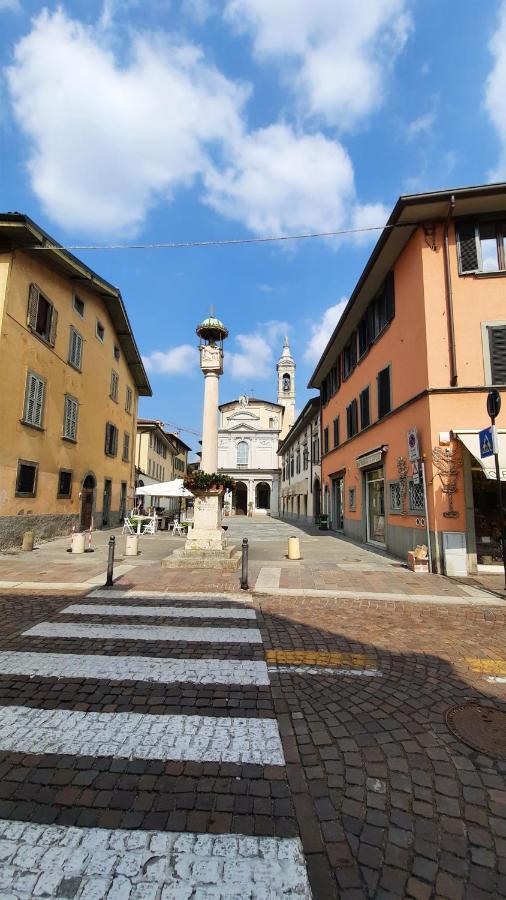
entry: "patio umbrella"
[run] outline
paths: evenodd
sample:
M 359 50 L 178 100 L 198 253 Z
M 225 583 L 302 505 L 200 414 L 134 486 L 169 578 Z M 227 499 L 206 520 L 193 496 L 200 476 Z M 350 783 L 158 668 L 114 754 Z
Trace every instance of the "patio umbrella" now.
M 183 479 L 175 479 L 171 481 L 158 483 L 136 488 L 136 496 L 153 496 L 171 498 L 190 498 L 194 496 L 189 490 L 184 487 Z

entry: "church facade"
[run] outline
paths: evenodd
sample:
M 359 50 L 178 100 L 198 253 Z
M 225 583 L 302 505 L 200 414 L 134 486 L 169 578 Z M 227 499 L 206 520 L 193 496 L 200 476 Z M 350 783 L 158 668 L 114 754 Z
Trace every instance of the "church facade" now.
M 285 437 L 294 422 L 295 416 L 295 363 L 292 357 L 287 338 L 277 365 L 278 383 L 277 402 L 244 396 L 219 406 L 218 453 L 218 471 L 231 476 L 236 482 L 235 490 L 225 496 L 225 510 L 232 515 L 279 515 L 280 462 L 278 455 L 278 442 Z

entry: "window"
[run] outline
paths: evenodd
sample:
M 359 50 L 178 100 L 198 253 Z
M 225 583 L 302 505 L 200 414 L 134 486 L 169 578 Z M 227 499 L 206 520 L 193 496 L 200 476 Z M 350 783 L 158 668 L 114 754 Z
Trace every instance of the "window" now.
M 425 506 L 424 503 L 424 496 L 423 483 L 416 484 L 412 481 L 408 481 L 408 485 L 409 507 L 410 511 L 415 512 L 424 511 Z
M 109 456 L 115 457 L 117 453 L 118 430 L 111 422 L 106 423 L 105 440 L 105 454 Z
M 290 457 L 290 474 L 292 478 L 294 475 L 294 457 L 293 452 L 292 450 Z
M 490 383 L 499 385 L 506 384 L 506 326 L 487 326 L 490 361 Z
M 102 342 L 104 341 L 105 335 L 105 329 L 101 322 L 97 319 L 96 326 L 96 337 Z
M 248 461 L 249 449 L 247 441 L 240 441 L 237 445 L 237 466 L 248 466 Z
M 309 451 L 306 443 L 303 447 L 302 455 L 303 463 L 303 469 L 305 472 L 308 468 L 309 462 Z
M 59 473 L 57 499 L 69 498 L 71 497 L 72 475 L 71 471 L 62 469 Z
M 55 343 L 57 318 L 57 312 L 53 305 L 42 293 L 36 284 L 31 284 L 29 289 L 28 312 L 27 320 L 29 328 L 45 341 L 53 347 Z
M 355 368 L 357 363 L 357 339 L 356 332 L 354 332 L 350 340 L 343 350 L 343 379 L 347 378 Z
M 391 389 L 390 368 L 389 366 L 379 372 L 377 378 L 378 406 L 378 418 L 381 418 L 391 411 Z
M 347 408 L 347 435 L 348 439 L 354 436 L 358 431 L 358 410 L 357 401 L 353 400 Z
M 363 429 L 370 425 L 370 395 L 369 386 L 360 393 L 360 425 L 361 429 Z
M 128 413 L 132 413 L 132 406 L 133 394 L 132 390 L 128 385 L 126 388 L 126 392 L 125 409 Z
M 110 393 L 110 398 L 117 402 L 118 402 L 119 375 L 115 370 L 111 370 Z
M 367 351 L 369 347 L 370 343 L 369 338 L 369 325 L 368 318 L 369 317 L 365 316 L 360 323 L 358 329 L 358 350 L 359 358 L 362 358 Z
M 348 502 L 350 511 L 355 511 L 356 507 L 356 490 L 355 486 L 348 489 Z
M 333 422 L 333 443 L 334 447 L 338 447 L 340 442 L 339 435 L 339 417 L 336 417 Z
M 35 497 L 37 484 L 38 463 L 19 459 L 18 464 L 15 494 L 21 497 Z
M 82 318 L 84 318 L 84 313 L 85 305 L 84 301 L 75 294 L 73 296 L 73 307 L 77 314 Z
M 119 347 L 115 344 L 113 348 L 113 352 L 114 358 L 116 361 L 119 361 L 120 357 L 120 352 Z
M 300 474 L 301 470 L 301 462 L 300 447 L 298 447 L 296 453 L 296 474 Z
M 63 433 L 63 438 L 73 441 L 77 441 L 78 402 L 77 399 L 65 394 L 64 410 Z
M 314 464 L 318 464 L 320 460 L 320 445 L 319 434 L 313 435 L 312 448 L 312 460 Z
M 28 372 L 25 393 L 25 399 L 23 415 L 23 422 L 42 429 L 46 384 L 44 379 L 32 372 Z
M 129 432 L 124 432 L 123 448 L 123 452 L 122 457 L 123 461 L 128 461 L 129 459 L 130 436 Z
M 390 510 L 393 512 L 400 512 L 402 509 L 402 500 L 401 487 L 399 482 L 391 482 L 390 485 Z
M 83 342 L 82 336 L 71 326 L 70 331 L 69 352 L 68 361 L 72 366 L 78 370 L 81 370 L 82 364 Z
M 328 427 L 325 427 L 323 433 L 323 451 L 324 453 L 328 453 L 329 449 L 329 432 Z
M 504 240 L 506 233 L 506 223 L 499 223 L 492 221 L 477 223 L 473 221 L 459 223 L 457 227 L 457 243 L 459 267 L 460 274 L 469 274 L 506 271 L 506 258 Z
M 269 428 L 275 428 L 275 419 L 271 417 L 270 419 L 269 417 Z

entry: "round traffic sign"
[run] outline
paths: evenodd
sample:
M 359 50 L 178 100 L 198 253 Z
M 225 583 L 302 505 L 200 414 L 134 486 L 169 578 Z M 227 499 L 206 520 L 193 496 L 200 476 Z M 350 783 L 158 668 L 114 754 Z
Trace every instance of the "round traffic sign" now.
M 498 391 L 494 389 L 494 390 L 489 391 L 487 398 L 487 412 L 491 419 L 495 419 L 499 414 L 501 407 L 501 397 Z

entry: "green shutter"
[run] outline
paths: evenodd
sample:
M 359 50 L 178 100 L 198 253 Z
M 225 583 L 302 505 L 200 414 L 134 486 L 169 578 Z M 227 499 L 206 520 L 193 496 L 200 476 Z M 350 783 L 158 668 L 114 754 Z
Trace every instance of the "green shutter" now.
M 492 326 L 488 328 L 489 337 L 491 372 L 492 384 L 506 384 L 506 326 Z

